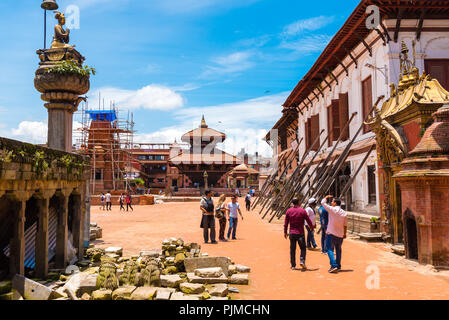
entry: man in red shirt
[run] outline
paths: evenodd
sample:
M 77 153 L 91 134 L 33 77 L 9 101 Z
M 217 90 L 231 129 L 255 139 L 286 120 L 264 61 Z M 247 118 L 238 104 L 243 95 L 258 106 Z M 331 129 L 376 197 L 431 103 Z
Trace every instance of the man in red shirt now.
M 304 209 L 299 206 L 299 201 L 296 197 L 292 202 L 294 206 L 288 210 L 287 210 L 285 219 L 284 230 L 284 235 L 285 239 L 290 238 L 290 245 L 291 269 L 294 270 L 296 269 L 296 244 L 297 242 L 301 250 L 300 263 L 301 266 L 305 271 L 306 267 L 305 261 L 306 259 L 306 247 L 304 227 L 304 222 L 307 221 L 308 225 L 311 226 L 311 232 L 314 228 L 314 223 L 310 219 L 307 213 Z M 290 224 L 290 233 L 288 233 L 288 228 Z

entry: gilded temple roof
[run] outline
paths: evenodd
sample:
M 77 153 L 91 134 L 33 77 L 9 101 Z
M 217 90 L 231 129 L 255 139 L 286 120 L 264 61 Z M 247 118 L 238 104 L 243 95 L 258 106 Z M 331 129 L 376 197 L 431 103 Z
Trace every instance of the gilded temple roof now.
M 449 103 L 449 92 L 444 89 L 438 81 L 439 80 L 434 79 L 429 75 L 423 74 L 418 80 L 418 69 L 415 68 L 413 72 L 408 75 L 404 75 L 399 83 L 398 89 L 392 85 L 392 95 L 383 105 L 381 111 L 381 118 L 385 119 L 394 115 L 406 109 L 414 103 L 422 105 L 426 105 L 445 104 Z

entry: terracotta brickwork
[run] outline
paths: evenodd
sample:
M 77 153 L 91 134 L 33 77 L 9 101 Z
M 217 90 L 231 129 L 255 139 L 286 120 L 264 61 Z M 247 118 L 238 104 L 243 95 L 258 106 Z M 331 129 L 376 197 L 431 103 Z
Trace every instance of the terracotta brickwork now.
M 400 185 L 401 191 L 404 233 L 404 239 L 407 257 L 418 259 L 421 263 L 439 266 L 449 266 L 449 208 L 448 204 L 449 196 L 449 105 L 438 110 L 433 116 L 435 122 L 428 128 L 420 142 L 407 158 L 402 163 L 404 169 L 394 177 Z

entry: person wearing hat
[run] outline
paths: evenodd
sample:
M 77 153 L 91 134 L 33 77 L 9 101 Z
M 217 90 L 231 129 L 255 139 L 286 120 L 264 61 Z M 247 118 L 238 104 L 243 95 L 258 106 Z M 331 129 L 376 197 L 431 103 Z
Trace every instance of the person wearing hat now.
M 314 225 L 309 225 L 307 221 L 306 220 L 305 224 L 307 231 L 307 248 L 312 250 L 312 246 L 315 250 L 317 248 L 317 244 L 316 244 L 314 236 L 314 230 L 316 226 L 316 215 L 315 210 L 317 202 L 315 198 L 311 198 L 308 202 L 309 206 L 305 209 L 308 215 L 310 220 L 313 224 Z

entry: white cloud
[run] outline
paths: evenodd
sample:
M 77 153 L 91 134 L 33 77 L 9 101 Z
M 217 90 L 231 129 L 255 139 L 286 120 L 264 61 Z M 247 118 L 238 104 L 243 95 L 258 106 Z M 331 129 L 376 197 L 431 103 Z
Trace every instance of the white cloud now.
M 334 22 L 335 17 L 331 16 L 320 16 L 311 18 L 299 20 L 284 27 L 283 31 L 280 35 L 281 41 L 279 48 L 291 50 L 294 52 L 294 57 L 297 57 L 298 54 L 302 55 L 306 55 L 322 51 L 327 45 L 332 38 L 332 37 L 326 34 L 316 32 L 319 30 Z
M 149 85 L 137 90 L 128 90 L 108 87 L 97 89 L 90 95 L 93 101 L 98 98 L 99 94 L 107 101 L 114 101 L 117 106 L 123 109 L 137 109 L 162 110 L 171 110 L 183 107 L 184 103 L 182 96 L 170 88 L 158 85 Z
M 262 47 L 272 40 L 272 35 L 266 34 L 267 35 L 262 35 L 258 37 L 246 39 L 239 40 L 236 44 L 239 46 L 255 48 L 253 47 Z
M 24 121 L 19 124 L 17 128 L 6 131 L 5 134 L 9 138 L 25 142 L 36 144 L 45 144 L 47 140 L 47 124 L 43 122 L 28 121 Z
M 307 31 L 315 31 L 321 29 L 330 24 L 334 21 L 334 17 L 321 16 L 305 19 L 299 20 L 289 25 L 284 28 L 283 35 L 288 37 L 300 35 Z
M 317 35 L 309 36 L 292 41 L 284 41 L 280 44 L 280 48 L 283 48 L 295 51 L 295 53 L 302 54 L 302 55 L 311 54 L 317 52 L 321 52 L 328 44 L 333 37 L 326 35 L 321 35 Z
M 210 77 L 216 75 L 230 74 L 240 72 L 249 69 L 254 66 L 254 62 L 250 59 L 256 54 L 252 51 L 248 50 L 249 51 L 241 51 L 232 53 L 232 54 L 216 57 L 211 60 L 215 65 L 207 67 L 205 71 L 202 73 L 201 77 Z
M 227 138 L 222 147 L 226 151 L 232 154 L 237 154 L 243 147 L 250 153 L 258 152 L 264 156 L 271 156 L 271 149 L 262 139 L 271 128 L 279 117 L 282 109 L 281 105 L 285 100 L 288 95 L 288 91 L 279 94 L 252 99 L 240 102 L 205 107 L 187 108 L 174 112 L 174 118 L 179 121 L 179 126 L 164 128 L 156 132 L 137 134 L 134 139 L 137 142 L 171 143 L 176 139 L 179 143 L 183 134 L 199 126 L 203 113 L 209 127 L 226 133 Z

